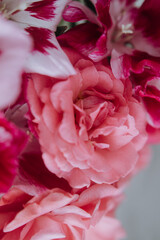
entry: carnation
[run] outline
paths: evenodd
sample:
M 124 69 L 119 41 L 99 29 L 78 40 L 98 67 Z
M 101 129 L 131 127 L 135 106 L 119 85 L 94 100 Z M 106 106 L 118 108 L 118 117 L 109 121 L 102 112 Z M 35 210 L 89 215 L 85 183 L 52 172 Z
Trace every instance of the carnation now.
M 0 139 L 0 240 L 52 240 L 56 239 L 73 240 L 119 240 L 125 237 L 125 231 L 116 217 L 116 210 L 124 197 L 123 193 L 131 178 L 146 166 L 151 156 L 149 143 L 160 143 L 160 30 L 159 26 L 160 18 L 160 1 L 156 0 L 49 0 L 0 0 Z
M 56 188 L 42 192 L 35 196 L 32 196 L 16 186 L 3 196 L 0 202 L 0 236 L 2 240 L 13 239 L 60 239 L 73 240 L 88 239 L 88 232 L 90 228 L 92 229 L 102 219 L 108 217 L 113 219 L 110 212 L 115 210 L 117 197 L 121 194 L 119 190 L 112 186 L 101 184 L 103 185 L 95 185 L 80 194 L 71 194 L 59 188 Z M 122 233 L 124 233 L 117 220 L 110 220 L 114 223 L 112 228 L 118 228 L 117 230 Z M 114 237 L 116 235 L 111 230 L 109 235 Z M 110 230 L 110 221 L 108 221 L 107 226 Z
M 128 175 L 133 169 L 139 157 L 139 152 L 143 147 L 147 139 L 145 128 L 146 124 L 144 107 L 132 96 L 131 83 L 127 80 L 123 82 L 114 78 L 109 65 L 105 62 L 94 63 L 87 59 L 85 59 L 79 54 L 70 48 L 64 48 L 65 51 L 76 70 L 76 74 L 62 81 L 37 74 L 32 74 L 29 80 L 27 97 L 30 108 L 32 121 L 31 124 L 39 139 L 42 152 L 42 157 L 47 168 L 59 177 L 64 177 L 73 188 L 81 188 L 89 185 L 93 182 L 98 183 L 113 183 Z
M 113 57 L 111 63 L 112 71 L 113 69 L 114 76 L 122 80 L 123 79 L 129 78 L 132 83 L 133 91 L 134 95 L 138 100 L 142 102 L 145 108 L 146 112 L 147 128 L 146 128 L 149 135 L 149 143 L 157 143 L 160 141 L 159 134 L 160 129 L 159 112 L 160 94 L 159 83 L 160 75 L 159 71 L 160 63 L 160 59 L 158 58 L 152 57 L 146 54 L 137 52 L 133 57 L 126 55 L 121 56 L 114 50 Z

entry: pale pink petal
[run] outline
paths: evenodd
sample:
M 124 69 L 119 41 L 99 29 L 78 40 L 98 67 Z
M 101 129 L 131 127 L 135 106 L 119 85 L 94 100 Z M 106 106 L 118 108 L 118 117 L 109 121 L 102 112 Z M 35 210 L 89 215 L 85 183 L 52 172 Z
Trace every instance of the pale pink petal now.
M 34 221 L 34 223 L 31 222 L 24 227 L 20 235 L 21 239 L 30 240 L 37 240 L 41 239 L 45 240 L 52 239 L 63 239 L 65 238 L 65 234 L 61 224 L 44 215 L 44 216 L 39 217 L 38 219 Z M 45 229 L 44 227 L 45 225 Z M 30 224 L 31 223 L 33 224 Z
M 74 188 L 82 188 L 86 186 L 89 186 L 90 184 L 90 180 L 87 175 L 86 175 L 81 171 L 77 168 L 73 169 L 69 175 L 68 182 L 69 180 L 70 185 Z
M 124 237 L 125 237 L 125 233 L 120 224 L 118 220 L 110 217 L 103 217 L 102 219 L 97 225 L 93 227 L 91 226 L 86 232 L 85 240 L 91 240 L 89 239 L 96 240 L 118 240 Z
M 14 103 L 20 93 L 21 87 L 22 74 L 25 68 L 26 58 L 28 56 L 31 49 L 31 43 L 30 39 L 26 36 L 25 32 L 19 29 L 9 21 L 8 22 L 1 18 L 0 19 L 0 58 L 1 62 L 0 67 L 0 107 L 1 109 L 6 107 Z
M 23 210 L 17 214 L 15 218 L 6 226 L 5 225 L 4 231 L 6 232 L 11 231 L 19 227 L 44 214 L 48 212 L 52 211 L 56 208 L 58 208 L 62 207 L 67 204 L 68 204 L 75 199 L 75 196 L 69 195 L 71 194 L 66 194 L 66 196 L 62 193 L 60 191 L 57 193 L 56 194 L 56 189 L 54 189 L 51 194 L 47 194 L 47 196 L 45 192 L 43 197 L 43 195 L 35 197 L 30 201 L 27 204 Z M 36 203 L 37 200 L 39 204 Z M 43 198 L 44 196 L 44 200 Z
M 73 204 L 77 201 L 79 194 L 69 194 L 57 188 L 58 189 L 47 190 L 38 194 L 37 196 L 33 197 L 22 191 L 17 188 L 12 188 L 9 193 L 3 196 L 1 200 L 0 213 L 0 219 L 1 229 L 4 232 L 1 235 L 2 239 L 8 240 L 8 237 L 16 237 L 19 239 L 31 240 L 46 239 L 64 239 L 69 240 L 82 239 L 84 235 L 84 230 L 89 228 L 90 224 L 91 216 L 92 211 L 88 212 L 89 209 L 84 206 L 80 207 Z M 98 215 L 99 209 L 99 204 L 97 207 L 97 202 L 94 202 L 91 208 L 94 208 Z M 111 198 L 104 200 L 105 202 L 109 202 Z M 102 200 L 102 209 L 104 204 Z M 19 208 L 17 207 L 19 202 Z M 90 205 L 90 202 L 87 203 Z
M 79 198 L 75 204 L 78 206 L 80 206 L 87 205 L 88 201 L 90 202 L 94 202 L 95 200 L 99 200 L 99 199 L 111 196 L 115 196 L 119 194 L 119 189 L 114 188 L 112 185 L 102 184 L 100 185 L 96 184 L 98 185 L 94 185 L 89 188 L 85 190 L 81 193 Z

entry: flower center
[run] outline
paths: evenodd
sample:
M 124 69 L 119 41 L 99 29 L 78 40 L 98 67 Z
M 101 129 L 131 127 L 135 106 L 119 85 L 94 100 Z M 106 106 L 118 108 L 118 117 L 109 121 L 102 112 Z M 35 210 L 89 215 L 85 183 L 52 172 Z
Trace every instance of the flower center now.
M 8 9 L 6 3 L 1 2 L 0 5 L 0 12 L 3 16 L 4 17 L 7 19 L 10 19 L 11 15 L 18 10 L 16 9 L 12 10 L 14 9 L 10 10 Z
M 128 48 L 134 49 L 133 48 L 133 43 L 132 45 L 131 41 L 133 37 L 133 28 L 131 23 L 125 25 L 123 24 L 122 23 L 121 27 L 116 27 L 112 35 L 112 37 L 111 41 L 114 43 L 122 43 Z
M 81 126 L 82 122 L 83 122 L 87 129 L 87 131 L 91 130 L 91 129 L 99 127 L 104 122 L 108 115 L 110 116 L 114 114 L 115 110 L 115 99 L 113 95 L 112 94 L 108 94 L 102 93 L 94 89 L 88 89 L 79 95 L 74 104 L 76 105 L 75 112 L 75 116 L 76 124 Z
M 11 16 L 19 11 L 25 10 L 27 6 L 26 3 L 20 3 L 20 5 L 18 5 L 15 7 L 11 9 L 9 8 L 7 4 L 3 1 L 1 2 L 0 3 L 0 12 L 3 16 L 4 17 L 7 19 L 11 19 Z
M 8 18 L 8 12 L 6 8 L 6 4 L 4 3 L 0 3 L 0 11 L 2 15 L 6 18 Z

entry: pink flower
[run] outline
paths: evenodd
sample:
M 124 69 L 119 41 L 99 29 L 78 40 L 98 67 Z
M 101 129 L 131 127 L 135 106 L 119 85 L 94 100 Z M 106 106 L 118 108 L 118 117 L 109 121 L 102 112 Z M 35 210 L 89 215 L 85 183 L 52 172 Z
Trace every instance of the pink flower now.
M 109 67 L 101 62 L 96 64 L 83 58 L 71 49 L 66 49 L 66 52 L 74 66 L 77 74 L 68 78 L 64 81 L 60 81 L 35 74 L 32 75 L 28 86 L 28 100 L 32 117 L 32 126 L 38 136 L 42 152 L 42 157 L 47 168 L 59 177 L 64 177 L 72 187 L 79 188 L 90 185 L 92 181 L 98 183 L 112 183 L 117 181 L 131 172 L 135 165 L 138 158 L 138 153 L 144 145 L 147 139 L 145 131 L 145 113 L 140 103 L 136 99 L 131 96 L 132 92 L 129 80 L 124 85 L 121 81 L 114 78 Z
M 14 24 L 10 22 L 5 20 L 0 16 L 0 109 L 1 109 L 5 108 L 14 103 L 18 96 L 20 92 L 21 88 L 21 76 L 24 70 L 26 59 L 26 58 L 29 54 L 29 52 L 31 49 L 31 42 L 28 36 L 21 30 L 17 28 Z
M 149 134 L 149 141 L 155 143 L 160 141 L 160 138 L 158 137 L 160 128 L 160 111 L 159 113 L 160 105 L 160 58 L 152 57 L 146 54 L 140 54 L 138 53 L 134 56 L 129 56 L 125 55 L 121 56 L 116 52 L 114 50 L 113 57 L 111 63 L 112 69 L 115 76 L 120 79 L 124 79 L 129 78 L 133 84 L 134 94 L 139 100 L 143 102 L 145 108 L 147 113 L 146 117 L 148 122 L 147 131 Z
M 95 61 L 99 61 L 106 56 L 111 55 L 113 48 L 121 54 L 125 53 L 131 55 L 136 51 L 144 52 L 156 57 L 160 57 L 160 32 L 159 28 L 160 14 L 160 4 L 159 0 L 144 0 L 140 1 L 134 0 L 131 1 L 127 0 L 92 0 L 96 10 L 97 15 L 95 14 L 85 6 L 79 3 L 72 1 L 64 11 L 63 16 L 66 21 L 75 22 L 81 20 L 87 20 L 87 23 L 81 24 L 70 30 L 65 35 L 64 41 L 86 56 Z M 83 31 L 86 34 L 82 34 Z
M 28 72 L 34 72 L 51 76 L 64 78 L 69 75 L 75 73 L 67 57 L 62 50 L 59 45 L 57 41 L 56 37 L 54 33 L 56 30 L 58 24 L 61 20 L 61 15 L 64 8 L 69 1 L 57 0 L 1 0 L 0 3 L 0 11 L 4 18 L 9 19 L 22 28 L 24 28 L 28 34 L 32 37 L 33 41 L 33 51 L 30 55 L 26 64 L 26 68 Z M 11 35 L 16 36 L 16 33 Z
M 15 239 L 53 239 L 80 240 L 85 236 L 85 232 L 91 225 L 95 225 L 107 212 L 113 210 L 114 206 L 112 199 L 116 198 L 119 194 L 119 190 L 118 190 L 112 186 L 101 184 L 103 185 L 96 185 L 78 195 L 79 194 L 71 194 L 57 188 L 43 192 L 36 196 L 32 196 L 17 188 L 13 188 L 6 194 L 2 198 L 0 202 L 0 234 L 2 240 Z
M 18 129 L 11 123 L 6 120 L 2 114 L 1 112 L 0 114 L 0 167 L 0 192 L 4 192 L 8 190 L 12 183 L 14 179 L 17 172 L 18 160 L 17 161 L 18 156 L 25 145 L 27 139 L 25 133 L 22 132 Z

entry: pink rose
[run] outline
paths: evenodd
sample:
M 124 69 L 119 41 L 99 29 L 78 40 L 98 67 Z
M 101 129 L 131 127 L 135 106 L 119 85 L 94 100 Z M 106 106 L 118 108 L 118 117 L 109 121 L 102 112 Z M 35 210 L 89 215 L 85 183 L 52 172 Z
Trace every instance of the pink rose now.
M 106 214 L 115 208 L 114 200 L 121 192 L 112 186 L 103 184 L 93 186 L 80 194 L 71 194 L 57 188 L 43 192 L 36 196 L 32 196 L 17 188 L 12 188 L 8 193 L 4 195 L 0 201 L 0 236 L 2 240 L 17 239 L 53 239 L 80 240 L 85 236 L 85 231 L 99 222 L 105 213 Z
M 31 113 L 33 118 L 32 125 L 38 136 L 41 147 L 43 153 L 42 157 L 47 168 L 59 177 L 64 177 L 72 187 L 79 188 L 89 186 L 92 182 L 99 183 L 113 183 L 124 177 L 132 171 L 138 158 L 138 153 L 144 145 L 147 139 L 145 131 L 145 113 L 142 106 L 136 99 L 132 97 L 132 91 L 130 81 L 124 83 L 114 78 L 108 65 L 102 63 L 102 62 L 94 64 L 92 61 L 84 59 L 71 49 L 64 49 L 77 72 L 75 76 L 71 76 L 64 81 L 60 81 L 43 76 L 33 74 L 28 85 L 28 100 Z

